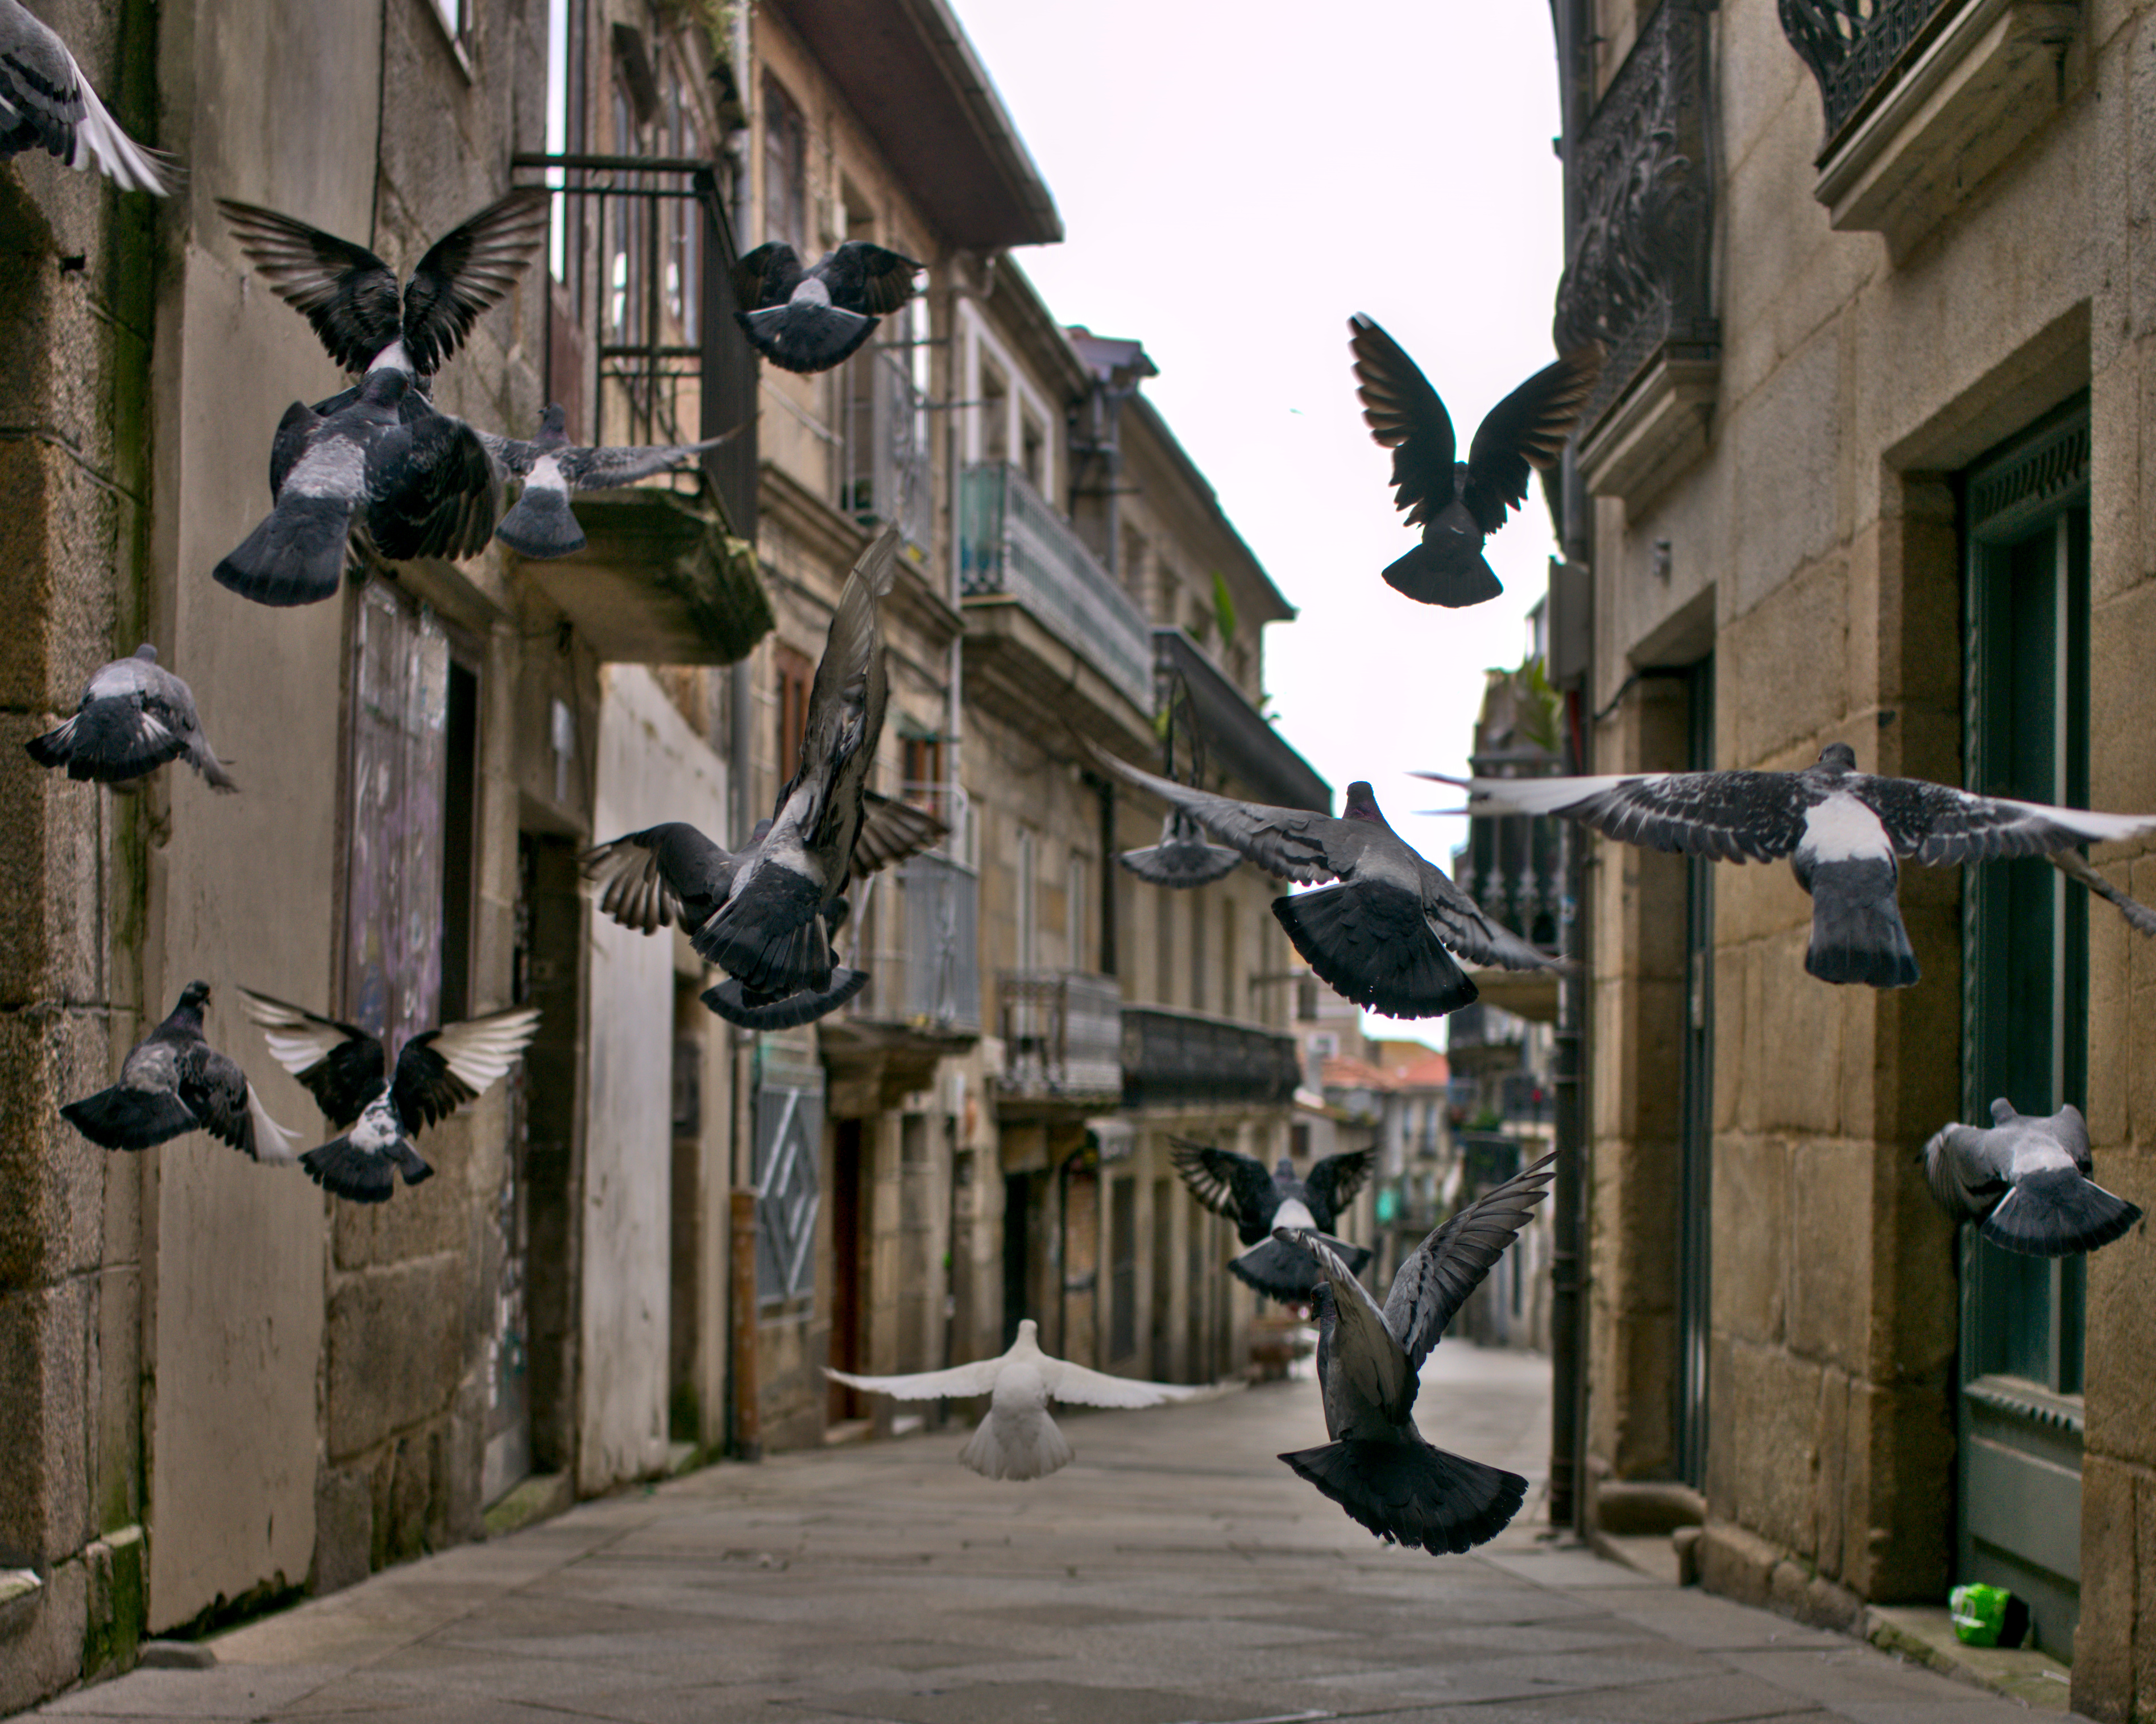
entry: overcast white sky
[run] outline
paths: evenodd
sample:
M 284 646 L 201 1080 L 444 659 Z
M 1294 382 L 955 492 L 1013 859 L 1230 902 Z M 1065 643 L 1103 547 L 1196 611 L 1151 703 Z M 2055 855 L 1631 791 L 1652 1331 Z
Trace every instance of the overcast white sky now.
M 1420 606 L 1392 592 L 1378 572 L 1414 541 L 1391 506 L 1389 455 L 1370 441 L 1354 396 L 1345 325 L 1355 310 L 1375 316 L 1415 357 L 1447 403 L 1463 451 L 1486 410 L 1553 355 L 1548 328 L 1562 256 L 1557 86 L 1549 15 L 1536 0 L 1373 0 L 1330 11 L 1281 0 L 1248 0 L 1231 10 L 1179 0 L 1093 0 L 1084 8 L 1045 7 L 1038 0 L 952 0 L 1063 214 L 1066 241 L 1015 254 L 1057 316 L 1106 336 L 1140 338 L 1162 373 L 1145 387 L 1300 618 L 1266 631 L 1265 670 L 1283 734 L 1335 788 L 1368 777 L 1393 824 L 1444 867 L 1466 823 L 1414 818 L 1414 810 L 1449 805 L 1447 788 L 1404 776 L 1413 768 L 1463 771 L 1486 668 L 1521 661 L 1527 610 L 1543 592 L 1553 543 L 1539 487 L 1486 552 L 1507 591 L 1491 603 L 1460 612 Z M 1442 1040 L 1441 1026 L 1369 1019 L 1373 1033 Z

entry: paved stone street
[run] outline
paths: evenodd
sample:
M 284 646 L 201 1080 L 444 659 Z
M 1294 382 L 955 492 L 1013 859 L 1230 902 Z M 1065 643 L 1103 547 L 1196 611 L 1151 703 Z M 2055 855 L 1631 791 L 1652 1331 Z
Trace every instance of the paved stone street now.
M 1439 1559 L 1382 1547 L 1278 1464 L 1276 1452 L 1323 1439 L 1314 1383 L 1302 1379 L 1156 1412 L 1067 1415 L 1076 1462 L 1035 1485 L 993 1485 L 956 1464 L 963 1429 L 703 1471 L 655 1490 L 592 1503 L 516 1536 L 447 1552 L 218 1638 L 212 1670 L 146 1670 L 49 1704 L 40 1716 L 146 1719 L 393 1718 L 400 1723 L 558 1724 L 565 1717 L 662 1723 L 1163 1724 L 1358 1717 L 1404 1724 L 1589 1724 L 1589 1721 L 1856 1720 L 1865 1724 L 2010 1724 L 2027 1711 L 1849 1639 L 1658 1582 L 1537 1537 L 1548 1373 L 1543 1361 L 1450 1344 L 1432 1356 L 1419 1410 L 1434 1440 L 1537 1476 L 1522 1522 L 1476 1557 Z

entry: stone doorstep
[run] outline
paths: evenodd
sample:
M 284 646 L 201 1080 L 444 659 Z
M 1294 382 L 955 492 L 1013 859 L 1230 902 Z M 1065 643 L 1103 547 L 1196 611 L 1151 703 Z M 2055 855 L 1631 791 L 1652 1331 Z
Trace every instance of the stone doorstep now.
M 530 1475 L 485 1511 L 482 1521 L 487 1538 L 499 1537 L 560 1514 L 574 1505 L 574 1490 L 567 1472 Z
M 1964 1644 L 1955 1637 L 1948 1609 L 1943 1606 L 1868 1606 L 1864 1615 L 1864 1634 L 1871 1644 L 1971 1684 L 1982 1686 L 2034 1709 L 2064 1714 L 2071 1709 L 2070 1668 L 2034 1648 L 2009 1649 Z
M 1589 1545 L 1598 1556 L 1674 1587 L 1687 1584 L 1672 1535 L 1615 1535 L 1598 1529 L 1589 1534 Z

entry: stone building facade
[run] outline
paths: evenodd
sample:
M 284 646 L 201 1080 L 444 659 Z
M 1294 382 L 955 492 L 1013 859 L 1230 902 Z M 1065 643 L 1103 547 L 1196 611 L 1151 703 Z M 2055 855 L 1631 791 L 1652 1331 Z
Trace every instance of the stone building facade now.
M 2155 566 L 2146 500 L 2152 259 L 2141 218 L 2152 146 L 2146 11 L 2133 5 L 1896 0 L 1856 16 L 1811 0 L 1562 0 L 1555 11 L 1567 135 L 1567 266 L 1558 339 L 1601 339 L 1611 362 L 1575 441 L 1551 603 L 1552 652 L 1586 772 L 1808 766 L 1829 741 L 1851 744 L 1862 768 L 2107 809 L 2156 808 L 2144 670 Z M 1899 895 L 1924 976 L 1906 992 L 1823 986 L 1802 972 L 1810 906 L 1784 868 L 1707 865 L 1596 841 L 1584 871 L 1590 1290 L 1585 1370 L 1586 1522 L 1631 1532 L 1691 1506 L 1707 1585 L 1843 1622 L 1865 1601 L 1938 1601 L 1956 1580 L 1998 1580 L 2032 1601 L 2042 1646 L 2072 1663 L 2075 1707 L 2106 1720 L 2156 1716 L 2156 1431 L 2145 1288 L 2156 1246 L 2145 1226 L 2082 1264 L 2013 1260 L 1957 1234 L 1925 1191 L 1918 1152 L 1933 1131 L 2006 1093 L 2023 1109 L 2085 1108 L 2102 1183 L 2148 1207 L 2156 1181 L 2143 1085 L 2149 953 L 2111 911 L 2039 865 L 1903 871 Z M 2100 846 L 2092 861 L 2129 890 L 2156 886 L 2139 846 Z

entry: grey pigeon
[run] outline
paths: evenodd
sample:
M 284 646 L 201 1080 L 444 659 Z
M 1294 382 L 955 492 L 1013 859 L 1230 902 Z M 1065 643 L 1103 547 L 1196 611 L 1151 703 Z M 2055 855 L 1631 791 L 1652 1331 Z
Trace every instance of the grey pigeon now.
M 1181 808 L 1172 808 L 1165 818 L 1160 842 L 1156 846 L 1118 854 L 1119 865 L 1150 884 L 1177 890 L 1194 888 L 1218 881 L 1240 865 L 1241 856 L 1233 849 L 1205 843 L 1202 827 Z
M 1476 963 L 1519 969 L 1557 967 L 1556 962 L 1491 919 L 1445 875 L 1400 839 L 1384 820 L 1368 782 L 1348 786 L 1343 819 L 1318 813 L 1245 803 L 1191 788 L 1136 769 L 1102 751 L 1095 752 L 1104 768 L 1190 814 L 1215 836 L 1274 875 L 1302 884 L 1337 880 L 1330 890 L 1276 897 L 1270 906 L 1296 949 L 1318 976 L 1345 998 L 1389 1016 L 1409 1018 L 1441 1016 L 1474 1002 L 1478 990 L 1447 952 L 1447 947 Z
M 760 821 L 742 853 L 727 853 L 688 823 L 666 823 L 593 848 L 580 859 L 588 874 L 601 885 L 599 909 L 620 925 L 651 935 L 670 924 L 693 935 L 726 901 L 742 861 L 764 842 L 774 823 Z M 869 978 L 864 971 L 836 965 L 826 987 L 774 996 L 751 991 L 731 977 L 705 993 L 704 1001 L 714 1013 L 742 1027 L 765 1029 L 793 1027 L 825 1015 L 857 994 Z M 947 825 L 924 810 L 865 792 L 863 821 L 854 846 L 849 877 L 859 879 L 928 849 L 948 835 Z M 833 896 L 820 911 L 828 937 L 836 935 L 850 909 L 844 896 Z
M 2120 1238 L 2142 1218 L 2142 1209 L 2094 1183 L 2086 1121 L 2071 1102 L 2051 1116 L 2020 1116 L 2004 1097 L 1991 1103 L 1992 1127 L 1948 1124 L 1933 1137 L 1923 1152 L 1927 1176 L 1936 1198 L 1955 1219 L 1976 1223 L 1981 1236 L 2005 1249 L 2047 1258 L 2087 1253 Z
M 843 362 L 865 343 L 883 315 L 897 310 L 912 296 L 914 276 L 925 266 L 896 252 L 862 241 L 848 241 L 804 270 L 791 245 L 768 243 L 742 256 L 732 270 L 732 282 L 742 307 L 736 318 L 757 351 L 786 370 L 803 373 L 823 372 Z
M 564 409 L 552 403 L 543 411 L 538 435 L 528 443 L 480 434 L 481 440 L 502 470 L 523 480 L 522 495 L 495 528 L 495 536 L 527 559 L 566 557 L 583 548 L 588 541 L 570 507 L 571 491 L 627 485 L 675 466 L 729 440 L 741 428 L 697 444 L 679 446 L 583 447 L 569 445 L 564 429 Z
M 1813 931 L 1804 967 L 1825 982 L 1893 988 L 1914 984 L 1921 973 L 1897 905 L 1899 857 L 1932 865 L 2046 854 L 2087 843 L 2124 839 L 2156 829 L 2156 816 L 2105 814 L 1985 796 L 1923 781 L 1859 773 L 1853 749 L 1840 742 L 1827 745 L 1815 765 L 1798 772 L 1738 771 L 1564 777 L 1460 780 L 1430 772 L 1416 775 L 1470 789 L 1470 813 L 1553 814 L 1578 821 L 1614 839 L 1661 850 L 1740 862 L 1789 857 L 1798 882 L 1814 899 Z
M 1074 1452 L 1050 1414 L 1050 1399 L 1110 1408 L 1142 1408 L 1198 1394 L 1199 1388 L 1111 1376 L 1047 1356 L 1038 1345 L 1036 1322 L 1021 1319 L 1012 1347 L 998 1357 L 939 1371 L 900 1376 L 861 1376 L 824 1367 L 827 1377 L 857 1389 L 914 1400 L 992 1395 L 991 1408 L 959 1455 L 962 1464 L 990 1479 L 1025 1480 L 1052 1474 L 1072 1460 Z
M 31 739 L 24 745 L 34 761 L 46 767 L 65 766 L 70 778 L 119 784 L 141 777 L 172 760 L 184 757 L 218 791 L 232 792 L 239 788 L 217 757 L 200 726 L 192 692 L 182 680 L 157 665 L 155 646 L 144 642 L 131 657 L 107 663 L 89 678 L 75 715 L 52 731 Z
M 2156 911 L 2112 885 L 2076 849 L 2055 850 L 2047 859 L 2059 871 L 2113 906 L 2131 928 L 2145 936 L 2156 936 Z
M 1491 409 L 1476 433 L 1466 462 L 1457 462 L 1455 430 L 1440 397 L 1401 347 L 1374 321 L 1358 314 L 1350 319 L 1351 344 L 1364 417 L 1377 443 L 1393 450 L 1396 508 L 1407 511 L 1407 523 L 1424 528 L 1421 543 L 1383 571 L 1387 583 L 1420 603 L 1458 608 L 1483 603 L 1503 589 L 1481 553 L 1484 543 L 1526 500 L 1532 469 L 1553 468 L 1599 377 L 1603 352 L 1592 346 L 1568 353 L 1532 377 Z
M 1527 1481 L 1519 1475 L 1438 1449 L 1422 1436 L 1410 1416 L 1419 1388 L 1418 1372 L 1453 1316 L 1527 1221 L 1555 1173 L 1553 1153 L 1512 1178 L 1435 1230 L 1400 1265 L 1382 1309 L 1337 1255 L 1311 1233 L 1281 1232 L 1311 1253 L 1322 1275 L 1313 1301 L 1320 1333 L 1316 1361 L 1330 1443 L 1278 1457 L 1380 1539 L 1438 1553 L 1460 1553 L 1493 1537 L 1509 1523 L 1523 1501 Z
M 122 188 L 164 196 L 170 191 L 171 159 L 134 142 L 113 120 L 60 38 L 15 0 L 0 0 L 0 161 L 38 148 L 78 170 L 95 167 Z
M 362 1203 L 384 1203 L 393 1193 L 393 1167 L 409 1186 L 429 1178 L 434 1171 L 409 1142 L 410 1137 L 477 1097 L 511 1069 L 538 1029 L 537 1007 L 515 1008 L 414 1034 L 403 1044 L 391 1076 L 382 1044 L 364 1030 L 243 988 L 243 1010 L 264 1031 L 271 1054 L 313 1093 L 325 1116 L 342 1135 L 300 1156 L 300 1165 L 316 1182 L 336 1196 Z
M 370 372 L 347 403 L 326 418 L 295 401 L 281 420 L 271 454 L 272 512 L 212 572 L 219 584 L 266 606 L 290 606 L 317 602 L 335 593 L 344 569 L 370 552 L 394 562 L 424 557 L 468 557 L 485 548 L 499 511 L 499 476 L 475 431 L 459 419 L 430 410 L 407 423 L 398 411 L 412 391 L 413 378 L 401 368 L 379 367 Z
M 139 1151 L 200 1128 L 260 1162 L 290 1164 L 295 1137 L 274 1121 L 236 1062 L 208 1044 L 203 1035 L 202 1011 L 211 998 L 210 986 L 198 980 L 186 986 L 171 1013 L 127 1054 L 117 1084 L 63 1107 L 61 1112 L 87 1139 L 108 1149 Z
M 1240 1240 L 1249 1249 L 1229 1262 L 1229 1271 L 1265 1296 L 1287 1305 L 1307 1302 L 1319 1276 L 1308 1251 L 1274 1237 L 1276 1228 L 1314 1233 L 1358 1275 L 1368 1265 L 1372 1252 L 1331 1236 L 1338 1218 L 1364 1184 L 1373 1168 L 1376 1151 L 1368 1148 L 1320 1158 L 1305 1179 L 1296 1177 L 1291 1160 L 1283 1157 L 1270 1174 L 1256 1158 L 1178 1137 L 1171 1137 L 1171 1160 L 1194 1198 L 1204 1207 L 1235 1222 Z
M 697 952 L 739 981 L 748 993 L 773 1000 L 799 993 L 821 993 L 831 988 L 834 963 L 824 907 L 843 892 L 863 822 L 865 782 L 880 737 L 888 685 L 876 604 L 894 580 L 899 531 L 888 526 L 860 557 L 841 593 L 810 693 L 798 764 L 780 794 L 770 831 L 736 860 L 723 901 L 691 936 Z
M 454 228 L 428 249 L 401 292 L 394 270 L 365 248 L 267 208 L 222 198 L 217 201 L 245 255 L 278 295 L 307 317 L 333 361 L 347 372 L 364 372 L 382 364 L 428 379 L 458 350 L 478 317 L 511 290 L 547 236 L 550 194 L 542 187 L 515 189 Z

